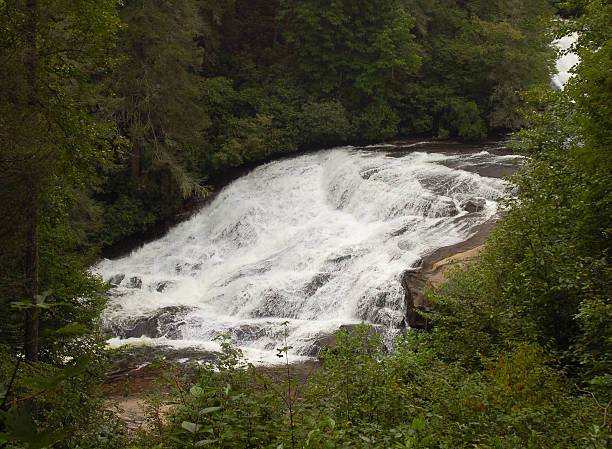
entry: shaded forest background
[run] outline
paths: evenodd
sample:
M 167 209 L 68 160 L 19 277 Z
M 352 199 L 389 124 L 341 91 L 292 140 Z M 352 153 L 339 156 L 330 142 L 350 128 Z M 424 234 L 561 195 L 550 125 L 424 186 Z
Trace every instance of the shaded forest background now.
M 304 447 L 376 447 L 382 434 L 388 447 L 607 447 L 610 426 L 611 356 L 610 252 L 611 38 L 612 11 L 609 2 L 580 0 L 563 3 L 540 0 L 366 0 L 325 2 L 321 0 L 73 0 L 0 0 L 0 211 L 0 341 L 2 345 L 0 445 L 8 447 L 190 447 L 295 447 L 297 437 Z M 156 438 L 132 441 L 100 405 L 99 386 L 107 355 L 97 326 L 106 286 L 86 269 L 105 250 L 172 218 L 189 199 L 205 197 L 232 169 L 286 154 L 347 143 L 364 144 L 408 135 L 475 140 L 520 129 L 518 147 L 531 158 L 514 180 L 522 194 L 508 201 L 506 214 L 477 264 L 461 272 L 443 291 L 429 294 L 438 309 L 434 332 L 405 344 L 394 356 L 365 351 L 347 335 L 345 349 L 328 356 L 328 377 L 313 386 L 312 401 L 297 426 L 283 401 L 271 402 L 260 416 L 253 404 L 267 403 L 241 366 L 240 357 L 229 348 L 223 363 L 198 379 L 199 389 Z M 583 61 L 564 92 L 551 91 L 551 31 L 558 37 L 577 30 L 580 34 L 576 50 Z M 246 402 L 224 402 L 227 384 Z M 228 414 L 214 424 L 221 402 Z M 347 391 L 347 365 L 356 383 Z M 245 419 L 263 427 L 244 431 Z M 203 431 L 228 426 L 230 434 Z M 568 20 L 547 22 L 555 12 Z

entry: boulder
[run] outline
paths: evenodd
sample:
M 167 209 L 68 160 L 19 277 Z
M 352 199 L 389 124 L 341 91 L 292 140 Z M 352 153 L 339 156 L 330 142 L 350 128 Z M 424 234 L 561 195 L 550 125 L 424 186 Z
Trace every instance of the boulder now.
M 308 357 L 318 357 L 321 351 L 326 348 L 334 348 L 336 345 L 336 337 L 334 333 L 321 333 L 313 338 L 309 347 L 301 354 Z
M 430 217 L 436 218 L 443 217 L 453 217 L 459 214 L 459 211 L 456 206 L 453 200 L 449 198 L 442 198 L 437 201 L 431 205 L 426 215 Z
M 471 213 L 479 212 L 483 210 L 486 204 L 486 200 L 483 198 L 471 198 L 460 203 L 460 208 L 468 212 Z
M 158 310 L 150 315 L 133 318 L 122 322 L 111 325 L 109 332 L 121 338 L 138 338 L 142 337 L 157 338 L 164 336 L 170 339 L 179 339 L 181 336 L 179 327 L 185 323 L 185 318 L 187 314 L 191 309 L 184 306 L 170 306 Z
M 109 283 L 111 287 L 115 287 L 119 286 L 125 277 L 125 274 L 120 273 L 113 276 L 109 279 Z
M 161 293 L 162 292 L 175 283 L 171 281 L 163 281 L 161 282 L 160 282 L 155 285 L 155 289 L 156 291 Z

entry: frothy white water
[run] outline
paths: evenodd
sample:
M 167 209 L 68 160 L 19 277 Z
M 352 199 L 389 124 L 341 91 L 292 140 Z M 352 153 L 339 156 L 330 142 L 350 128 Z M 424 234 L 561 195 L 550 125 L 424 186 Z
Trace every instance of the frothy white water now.
M 422 152 L 389 153 L 343 147 L 269 163 L 230 184 L 193 218 L 170 231 L 164 238 L 146 245 L 124 258 L 102 261 L 93 269 L 114 285 L 104 318 L 116 335 L 115 345 L 147 334 L 153 343 L 209 347 L 219 334 L 230 334 L 237 345 L 265 360 L 274 360 L 275 348 L 283 346 L 285 333 L 294 355 L 316 355 L 317 341 L 345 324 L 365 321 L 396 330 L 404 326 L 405 304 L 400 278 L 403 271 L 418 263 L 420 258 L 433 250 L 465 240 L 497 211 L 496 199 L 503 195 L 506 182 L 478 174 L 479 167 L 511 163 L 517 157 L 493 155 L 487 152 L 454 155 Z M 468 213 L 462 201 L 481 197 L 487 201 L 483 211 Z
M 557 73 L 553 75 L 552 80 L 553 86 L 561 90 L 563 89 L 565 85 L 574 74 L 569 71 L 581 61 L 575 53 L 567 52 L 578 39 L 578 33 L 573 33 L 573 34 L 554 41 L 553 44 L 560 52 L 562 52 L 561 56 L 557 59 L 556 64 Z

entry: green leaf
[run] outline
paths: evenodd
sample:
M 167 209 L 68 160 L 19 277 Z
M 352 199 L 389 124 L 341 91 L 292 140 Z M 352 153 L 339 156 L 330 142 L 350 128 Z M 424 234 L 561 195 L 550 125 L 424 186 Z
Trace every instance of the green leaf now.
M 329 425 L 331 429 L 334 429 L 336 424 L 334 420 L 330 417 L 328 417 L 328 419 Z
M 218 406 L 214 406 L 216 407 L 210 407 L 200 410 L 199 414 L 202 415 L 211 413 L 222 409 L 222 407 Z
M 197 398 L 201 396 L 204 392 L 204 390 L 200 387 L 196 385 L 190 389 L 190 394 L 195 397 Z
M 191 433 L 195 433 L 199 431 L 200 427 L 200 425 L 191 422 L 185 421 L 183 421 L 181 425 L 181 427 Z

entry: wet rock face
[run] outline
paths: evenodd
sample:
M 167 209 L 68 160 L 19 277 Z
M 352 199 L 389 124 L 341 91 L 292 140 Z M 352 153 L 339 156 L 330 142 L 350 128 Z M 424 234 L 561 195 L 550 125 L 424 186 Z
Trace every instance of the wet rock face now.
M 459 214 L 459 212 L 452 199 L 448 198 L 449 199 L 440 199 L 435 203 L 432 202 L 428 207 L 426 211 L 425 215 L 433 218 L 448 217 L 453 217 Z
M 417 329 L 424 329 L 429 330 L 431 326 L 425 316 L 425 314 L 431 311 L 427 297 L 422 292 L 427 282 L 421 270 L 408 270 L 403 273 L 401 280 L 402 287 L 404 288 L 405 298 L 406 321 L 409 327 Z
M 142 337 L 157 338 L 164 336 L 170 339 L 181 339 L 180 326 L 185 323 L 185 318 L 187 314 L 191 309 L 184 306 L 172 306 L 160 309 L 151 315 L 147 316 L 138 317 L 112 325 L 108 331 L 114 335 L 121 338 L 138 338 Z
M 141 370 L 152 363 L 155 363 L 159 357 L 177 363 L 177 367 L 181 373 L 188 374 L 193 374 L 193 363 L 197 361 L 205 362 L 213 362 L 218 360 L 218 354 L 214 352 L 195 348 L 186 348 L 178 349 L 174 347 L 158 345 L 156 346 L 125 346 L 120 353 L 118 358 L 114 361 L 112 370 L 106 373 L 107 379 L 112 382 L 127 378 L 137 378 L 139 373 L 145 374 L 147 370 Z M 161 373 L 153 372 L 153 378 L 161 377 Z M 149 366 L 149 373 L 151 369 Z
M 267 332 L 267 329 L 263 327 L 252 325 L 246 324 L 238 327 L 232 330 L 232 337 L 237 340 L 242 341 L 256 340 L 265 336 Z
M 377 292 L 366 292 L 360 299 L 357 308 L 357 312 L 358 318 L 376 325 L 381 325 L 396 329 L 405 328 L 405 312 L 403 309 L 402 298 L 390 291 L 381 291 Z
M 322 350 L 328 348 L 332 348 L 336 347 L 336 336 L 332 333 L 321 333 L 314 338 L 310 343 L 311 343 L 307 350 L 304 351 L 303 355 L 310 357 L 318 357 Z
M 309 283 L 305 285 L 304 290 L 305 295 L 309 297 L 313 295 L 324 285 L 330 280 L 332 274 L 324 272 L 316 274 Z
M 294 318 L 298 317 L 299 309 L 289 296 L 282 291 L 274 288 L 269 288 L 261 293 L 261 299 L 259 303 L 249 314 L 252 318 L 262 318 L 273 317 Z M 283 311 L 283 313 L 279 315 L 279 311 Z
M 470 213 L 479 212 L 483 210 L 486 204 L 486 200 L 483 198 L 471 198 L 464 201 L 459 205 L 462 209 Z

